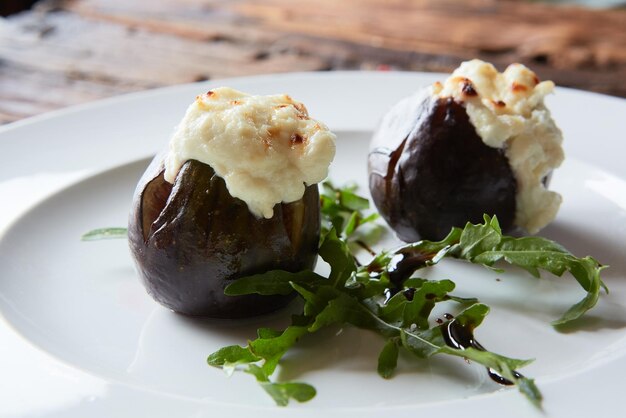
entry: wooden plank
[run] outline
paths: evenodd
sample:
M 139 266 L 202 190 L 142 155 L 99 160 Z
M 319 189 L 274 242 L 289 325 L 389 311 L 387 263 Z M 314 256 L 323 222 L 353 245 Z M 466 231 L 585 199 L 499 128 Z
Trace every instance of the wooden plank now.
M 3 61 L 0 65 L 0 124 L 75 104 L 82 103 L 125 93 L 145 89 L 145 86 L 121 83 L 114 80 L 94 79 L 89 80 L 57 72 L 43 71 L 9 63 Z
M 508 0 L 316 0 L 159 0 L 57 0 L 43 3 L 33 11 L 0 21 L 0 123 L 60 107 L 131 91 L 199 80 L 264 73 L 336 69 L 385 69 L 431 71 L 451 71 L 461 60 L 477 57 L 491 61 L 501 68 L 514 61 L 527 63 L 544 79 L 553 79 L 557 84 L 597 91 L 626 97 L 626 26 L 626 10 L 595 11 Z
M 278 40 L 284 34 L 274 31 L 269 31 L 251 23 L 250 19 L 233 13 L 227 10 L 230 0 L 217 1 L 203 0 L 162 0 L 153 6 L 153 2 L 139 1 L 129 2 L 125 0 L 84 0 L 86 1 L 70 2 L 64 5 L 64 10 L 70 11 L 86 19 L 115 23 L 126 27 L 202 41 L 220 40 L 251 45 L 269 44 Z
M 626 75 L 626 10 L 592 11 L 575 7 L 564 7 L 508 1 L 482 0 L 455 1 L 451 0 L 342 0 L 320 0 L 313 3 L 301 0 L 209 1 L 188 1 L 180 3 L 164 3 L 158 12 L 149 13 L 143 2 L 134 2 L 132 9 L 126 9 L 124 18 L 128 24 L 146 25 L 149 21 L 150 30 L 173 30 L 184 27 L 191 28 L 192 34 L 181 32 L 183 36 L 200 36 L 204 32 L 194 24 L 197 20 L 211 19 L 216 10 L 227 16 L 227 24 L 218 29 L 223 37 L 258 36 L 261 29 L 266 43 L 274 37 L 273 48 L 295 49 L 307 55 L 319 56 L 327 60 L 331 69 L 354 68 L 377 68 L 381 66 L 410 70 L 451 70 L 462 60 L 477 57 L 492 61 L 502 68 L 512 62 L 522 62 L 536 69 L 542 77 L 554 79 L 558 84 L 626 96 L 626 86 L 621 81 Z M 119 19 L 120 7 L 111 6 L 109 0 L 83 0 L 76 11 L 96 19 Z
M 387 2 L 368 0 L 364 1 L 348 0 L 337 2 L 330 0 L 319 0 L 314 3 L 302 1 L 265 0 L 261 2 L 245 2 L 234 6 L 239 13 L 259 20 L 272 28 L 387 48 L 467 57 L 486 52 L 512 54 L 522 58 L 539 58 L 558 68 L 568 69 L 572 67 L 626 65 L 626 10 L 604 11 L 593 11 L 572 7 L 560 7 L 514 2 L 447 2 L 443 1 L 393 2 L 394 8 Z M 581 50 L 588 55 L 581 61 Z
M 22 14 L 5 22 L 0 27 L 0 122 L 3 123 L 57 108 L 132 91 L 194 81 L 245 75 L 291 71 L 309 71 L 327 68 L 327 63 L 322 59 L 288 51 L 268 55 L 263 46 L 215 37 L 209 41 L 140 29 L 107 21 L 91 21 L 73 13 L 61 11 L 38 15 L 34 13 Z
M 203 42 L 162 34 L 149 33 L 139 30 L 128 31 L 124 26 L 100 22 L 89 22 L 69 13 L 61 12 L 46 16 L 45 22 L 30 21 L 30 14 L 15 20 L 8 33 L 0 39 L 0 54 L 8 61 L 42 70 L 86 74 L 93 76 L 122 80 L 148 86 L 189 82 L 204 79 L 292 70 L 296 61 L 301 70 L 317 69 L 325 65 L 316 59 L 305 57 L 292 57 L 288 54 L 276 54 L 261 60 L 257 59 L 258 47 L 220 41 Z M 42 38 L 37 31 L 26 32 L 22 28 L 36 25 L 55 28 Z

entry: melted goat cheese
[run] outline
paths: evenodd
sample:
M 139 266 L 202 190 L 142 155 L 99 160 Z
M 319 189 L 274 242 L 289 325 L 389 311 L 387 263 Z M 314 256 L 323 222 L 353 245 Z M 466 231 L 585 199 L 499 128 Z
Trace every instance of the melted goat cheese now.
M 305 106 L 286 95 L 252 96 L 223 86 L 198 97 L 190 106 L 170 141 L 169 152 L 165 160 L 165 180 L 173 184 L 180 167 L 188 160 L 196 160 L 211 166 L 217 175 L 223 178 L 231 195 L 244 201 L 252 213 L 259 217 L 272 218 L 274 205 L 283 202 L 287 203 L 299 200 L 304 194 L 305 186 L 321 182 L 327 175 L 329 166 L 335 155 L 335 135 L 323 124 L 309 117 Z
M 443 84 L 437 83 L 432 87 L 433 94 L 442 98 L 451 97 L 465 106 L 471 122 L 486 145 L 504 149 L 517 182 L 516 211 L 515 224 L 532 233 L 536 233 L 554 219 L 562 200 L 558 193 L 546 189 L 543 180 L 555 168 L 559 167 L 564 158 L 561 132 L 556 125 L 544 103 L 544 97 L 553 91 L 555 85 L 550 81 L 540 82 L 534 72 L 520 64 L 512 64 L 501 74 L 493 65 L 479 60 L 472 60 L 461 64 Z

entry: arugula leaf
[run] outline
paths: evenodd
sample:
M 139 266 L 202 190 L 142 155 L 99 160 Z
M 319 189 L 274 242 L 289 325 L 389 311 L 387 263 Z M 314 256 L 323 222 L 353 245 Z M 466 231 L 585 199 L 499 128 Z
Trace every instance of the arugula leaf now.
M 279 270 L 272 270 L 267 272 L 241 278 L 229 284 L 223 292 L 227 295 L 232 296 L 256 293 L 263 295 L 287 295 L 293 292 L 292 283 L 312 283 L 316 281 L 327 281 L 327 279 L 314 272 L 307 270 L 295 273 Z
M 568 270 L 587 293 L 583 299 L 570 307 L 560 318 L 551 323 L 556 327 L 578 319 L 597 304 L 602 287 L 608 292 L 606 285 L 601 280 L 600 273 L 605 267 L 592 257 L 577 258 L 557 242 L 540 237 L 531 236 L 515 238 L 503 235 L 497 219 L 484 214 L 484 224 L 475 224 L 468 223 L 463 229 L 453 228 L 448 236 L 439 242 L 424 241 L 408 244 L 381 258 L 375 259 L 375 262 L 383 265 L 388 269 L 392 269 L 391 281 L 397 285 L 416 270 L 435 265 L 447 256 L 482 265 L 495 270 L 494 265 L 501 260 L 528 271 L 533 276 L 540 277 L 540 269 L 560 277 Z M 394 257 L 404 257 L 400 263 L 392 264 Z
M 208 357 L 207 361 L 209 365 L 213 366 L 236 365 L 247 363 L 255 362 L 260 360 L 260 358 L 251 353 L 247 348 L 236 345 L 224 347 L 213 353 Z
M 488 351 L 473 338 L 473 330 L 480 325 L 489 311 L 488 307 L 474 298 L 463 298 L 452 295 L 455 285 L 451 280 L 436 281 L 413 277 L 415 271 L 432 266 L 450 257 L 494 268 L 495 263 L 502 261 L 521 267 L 536 277 L 544 270 L 559 276 L 568 270 L 587 292 L 586 298 L 569 309 L 557 323 L 563 323 L 576 319 L 596 303 L 602 283 L 600 279 L 601 266 L 592 258 L 576 258 L 561 246 L 551 241 L 538 237 L 514 238 L 503 236 L 497 218 L 485 216 L 483 224 L 473 225 L 468 223 L 464 228 L 453 228 L 447 237 L 438 242 L 422 241 L 405 245 L 393 251 L 376 254 L 367 265 L 360 265 L 350 250 L 349 239 L 355 240 L 356 232 L 362 225 L 375 220 L 376 216 L 364 216 L 362 211 L 368 208 L 366 200 L 356 195 L 355 188 L 339 189 L 327 182 L 323 186 L 321 201 L 324 225 L 319 254 L 331 267 L 327 278 L 310 271 L 295 273 L 273 271 L 240 279 L 226 287 L 226 294 L 235 295 L 254 293 L 265 295 L 297 292 L 305 302 L 302 314 L 292 316 L 292 323 L 283 332 L 260 328 L 256 339 L 248 342 L 247 347 L 232 346 L 221 349 L 209 356 L 209 364 L 229 371 L 243 367 L 245 372 L 254 375 L 265 391 L 282 407 L 291 400 L 306 401 L 315 396 L 315 389 L 305 383 L 295 382 L 274 382 L 270 380 L 281 358 L 302 337 L 326 327 L 346 324 L 378 333 L 386 340 L 379 357 L 377 371 L 384 378 L 390 378 L 395 371 L 400 350 L 405 350 L 419 358 L 441 355 L 463 358 L 485 366 L 494 379 L 505 384 L 513 384 L 537 407 L 541 406 L 542 397 L 533 380 L 515 371 L 532 362 L 507 357 Z M 436 304 L 448 301 L 467 307 L 455 317 L 446 314 L 447 321 L 438 321 L 431 326 L 431 314 Z
M 517 385 L 519 390 L 537 407 L 541 406 L 542 396 L 532 379 L 527 378 L 514 371 L 527 365 L 533 360 L 519 360 L 506 357 L 487 351 L 481 346 L 476 343 L 471 335 L 471 331 L 481 323 L 490 309 L 484 304 L 474 304 L 465 310 L 455 318 L 435 328 L 422 332 L 414 332 L 403 330 L 401 336 L 402 345 L 417 356 L 422 358 L 426 358 L 436 354 L 447 354 L 464 358 L 486 366 L 491 373 L 495 373 L 513 384 Z M 448 333 L 447 329 L 452 326 L 457 326 L 470 332 L 471 341 L 467 342 L 477 344 L 478 348 L 471 346 L 451 347 L 445 340 Z
M 224 347 L 213 353 L 207 358 L 207 363 L 212 366 L 217 367 L 221 367 L 227 375 L 231 375 L 238 365 L 242 365 L 259 361 L 262 359 L 256 356 L 245 347 L 242 347 L 238 345 L 234 345 L 230 346 Z
M 345 189 L 340 191 L 339 201 L 341 205 L 354 213 L 358 213 L 357 211 L 363 210 L 369 208 L 369 202 L 366 198 L 359 196 L 354 193 L 352 189 Z
M 531 360 L 518 360 L 487 351 L 471 337 L 459 342 L 452 333 L 471 336 L 474 329 L 481 324 L 490 309 L 473 298 L 461 298 L 450 294 L 456 286 L 451 280 L 434 281 L 413 277 L 415 271 L 435 265 L 447 256 L 494 268 L 495 263 L 502 260 L 522 268 L 538 278 L 540 269 L 560 276 L 568 270 L 588 293 L 585 299 L 572 307 L 557 323 L 564 323 L 577 318 L 596 303 L 602 283 L 599 276 L 602 266 L 590 257 L 579 259 L 554 242 L 538 237 L 513 238 L 502 235 L 497 218 L 485 216 L 485 223 L 476 225 L 468 224 L 463 228 L 453 228 L 447 237 L 438 242 L 424 241 L 408 244 L 393 251 L 378 253 L 365 265 L 360 266 L 348 246 L 348 240 L 363 223 L 375 220 L 363 216 L 360 211 L 367 208 L 366 202 L 355 194 L 353 188 L 339 189 L 325 182 L 322 198 L 322 209 L 326 225 L 318 253 L 331 267 L 330 275 L 324 277 L 310 271 L 295 273 L 275 271 L 239 279 L 226 288 L 226 294 L 237 295 L 252 293 L 266 294 L 287 294 L 295 290 L 305 301 L 303 313 L 292 317 L 292 324 L 282 332 L 260 329 L 257 339 L 249 342 L 247 347 L 228 347 L 213 354 L 208 364 L 227 369 L 247 365 L 246 372 L 253 374 L 278 405 L 286 405 L 290 399 L 307 400 L 314 396 L 314 389 L 306 384 L 295 382 L 276 383 L 269 381 L 283 355 L 303 336 L 329 326 L 346 324 L 379 333 L 386 341 L 378 359 L 377 371 L 383 378 L 390 378 L 396 369 L 399 352 L 403 349 L 420 358 L 442 355 L 464 358 L 485 366 L 491 375 L 508 384 L 514 384 L 531 402 L 540 407 L 542 397 L 533 380 L 520 374 L 516 370 L 528 364 Z M 434 307 L 445 300 L 468 306 L 456 318 L 431 326 L 430 317 Z
M 272 338 L 280 336 L 282 333 L 282 331 L 278 331 L 270 328 L 260 328 L 257 330 L 257 334 L 259 338 Z
M 459 258 L 471 260 L 491 249 L 498 244 L 499 244 L 502 238 L 502 232 L 496 217 L 491 218 L 485 215 L 484 219 L 485 223 L 474 225 L 468 222 L 462 231 L 459 240 L 459 247 L 460 251 Z
M 241 370 L 253 376 L 279 406 L 286 406 L 292 399 L 302 403 L 311 399 L 317 394 L 313 386 L 300 382 L 275 382 L 270 379 L 284 355 L 304 336 L 325 327 L 346 324 L 378 333 L 386 340 L 378 358 L 377 371 L 382 378 L 391 378 L 396 368 L 400 350 L 405 350 L 419 358 L 443 355 L 463 358 L 485 366 L 491 377 L 503 384 L 512 384 L 536 406 L 541 407 L 542 396 L 534 381 L 515 371 L 533 361 L 514 359 L 488 351 L 473 338 L 473 330 L 481 324 L 490 309 L 475 298 L 464 298 L 452 295 L 455 285 L 451 280 L 432 281 L 412 276 L 417 270 L 433 266 L 445 258 L 456 258 L 497 270 L 496 263 L 503 262 L 522 268 L 539 279 L 541 269 L 559 277 L 568 271 L 587 293 L 583 299 L 569 308 L 553 325 L 558 326 L 577 319 L 597 303 L 601 288 L 609 292 L 599 275 L 605 267 L 592 257 L 577 258 L 558 243 L 539 237 L 514 238 L 503 235 L 497 218 L 485 215 L 483 224 L 468 224 L 463 228 L 454 228 L 443 240 L 436 242 L 426 240 L 405 245 L 393 251 L 374 254 L 365 240 L 376 232 L 378 213 L 365 214 L 369 207 L 369 200 L 356 194 L 356 186 L 337 188 L 325 181 L 321 193 L 322 231 L 319 254 L 331 267 L 328 278 L 308 270 L 295 273 L 277 270 L 238 279 L 225 288 L 225 295 L 241 295 L 255 293 L 263 295 L 285 295 L 295 291 L 305 302 L 302 314 L 292 316 L 292 324 L 283 330 L 259 328 L 255 339 L 245 346 L 234 345 L 221 348 L 207 357 L 207 364 L 221 368 L 228 374 Z M 455 317 L 445 314 L 447 321 L 438 320 L 431 326 L 431 314 L 436 304 L 448 301 L 467 307 Z M 84 234 L 81 239 L 86 241 L 127 237 L 127 228 L 100 228 Z M 367 265 L 361 265 L 350 250 L 355 243 L 374 255 Z M 363 229 L 364 224 L 373 228 Z
M 292 325 L 288 327 L 279 335 L 267 338 L 258 338 L 248 343 L 248 349 L 253 355 L 264 360 L 262 367 L 263 371 L 269 376 L 275 371 L 279 361 L 282 357 L 297 341 L 297 340 L 308 332 L 307 326 L 300 326 Z
M 449 280 L 441 281 L 423 281 L 419 287 L 410 287 L 404 291 L 397 293 L 386 302 L 381 308 L 378 315 L 383 319 L 398 326 L 405 327 L 415 326 L 421 329 L 427 329 L 429 316 L 436 303 L 447 300 L 448 293 L 455 289 L 455 284 Z
M 522 376 L 516 379 L 515 383 L 517 386 L 519 391 L 528 399 L 539 409 L 541 409 L 542 399 L 543 401 L 543 396 L 533 380 Z
M 378 361 L 378 365 L 377 370 L 379 375 L 384 378 L 387 379 L 391 378 L 397 366 L 397 361 L 399 353 L 399 349 L 398 340 L 394 338 L 389 338 L 385 344 L 379 356 Z
M 310 385 L 302 382 L 289 382 L 279 383 L 270 381 L 270 376 L 274 373 L 279 361 L 288 349 L 292 347 L 300 337 L 308 332 L 306 326 L 291 325 L 281 332 L 265 328 L 258 329 L 258 338 L 248 343 L 247 348 L 236 345 L 224 347 L 211 354 L 207 359 L 207 363 L 212 366 L 222 368 L 229 376 L 239 366 L 246 366 L 243 371 L 254 376 L 264 390 L 273 398 L 277 405 L 286 406 L 291 398 L 301 403 L 312 399 L 316 393 L 315 389 Z
M 338 237 L 335 229 L 331 228 L 326 234 L 319 249 L 319 256 L 331 266 L 331 271 L 329 279 L 335 287 L 343 287 L 347 281 L 357 269 L 355 258 L 351 254 L 346 242 L 342 240 Z
M 316 391 L 314 387 L 308 384 L 300 382 L 274 383 L 272 382 L 262 382 L 261 386 L 275 401 L 278 406 L 286 406 L 291 398 L 299 402 L 305 402 L 315 397 Z
M 364 225 L 368 224 L 373 225 L 379 216 L 376 212 L 371 213 L 368 215 L 364 212 L 370 209 L 369 200 L 356 194 L 357 186 L 353 185 L 340 188 L 336 188 L 329 180 L 322 183 L 322 192 L 320 197 L 321 203 L 321 212 L 323 216 L 322 223 L 322 230 L 323 234 L 327 233 L 330 229 L 334 228 L 338 233 L 341 238 L 359 240 L 357 230 Z
M 461 233 L 460 241 L 456 248 L 451 249 L 450 254 L 454 257 L 490 267 L 501 260 L 524 269 L 534 276 L 540 277 L 539 270 L 544 270 L 560 277 L 568 270 L 587 293 L 583 299 L 571 307 L 558 319 L 552 322 L 553 325 L 562 325 L 579 318 L 587 311 L 596 305 L 601 288 L 608 290 L 600 278 L 600 272 L 605 268 L 592 257 L 577 258 L 558 243 L 541 237 L 528 237 L 516 238 L 503 236 L 496 218 L 485 215 L 485 223 L 481 225 L 474 225 L 468 224 Z
M 112 227 L 110 228 L 100 228 L 89 231 L 81 236 L 81 241 L 91 241 L 107 239 L 116 239 L 127 238 L 127 228 L 117 227 Z
M 277 405 L 282 406 L 287 406 L 291 398 L 299 402 L 304 402 L 310 400 L 316 395 L 316 391 L 314 387 L 308 384 L 299 382 L 276 383 L 270 381 L 266 372 L 259 366 L 252 364 L 244 371 L 256 377 L 257 380 L 261 386 L 274 400 Z

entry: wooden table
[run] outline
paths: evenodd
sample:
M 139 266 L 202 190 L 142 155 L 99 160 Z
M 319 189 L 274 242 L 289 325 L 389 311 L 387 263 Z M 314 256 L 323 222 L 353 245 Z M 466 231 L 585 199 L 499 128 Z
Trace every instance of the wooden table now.
M 133 91 L 202 80 L 265 73 L 348 69 L 383 70 L 450 71 L 463 60 L 477 57 L 494 62 L 502 70 L 509 62 L 522 62 L 536 70 L 542 79 L 553 79 L 557 84 L 626 97 L 626 10 L 592 10 L 575 7 L 553 6 L 527 1 L 463 0 L 240 0 L 48 0 L 37 4 L 34 9 L 0 20 L 0 123 L 5 123 L 54 109 Z

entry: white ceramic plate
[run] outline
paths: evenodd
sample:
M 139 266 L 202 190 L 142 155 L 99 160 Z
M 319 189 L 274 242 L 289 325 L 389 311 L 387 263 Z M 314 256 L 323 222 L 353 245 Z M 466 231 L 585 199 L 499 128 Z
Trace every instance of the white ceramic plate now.
M 443 414 L 447 416 L 541 416 L 517 391 L 502 388 L 489 381 L 482 368 L 456 359 L 437 358 L 424 363 L 403 358 L 401 371 L 389 382 L 378 377 L 374 369 L 381 342 L 375 335 L 351 329 L 322 332 L 319 339 L 307 338 L 286 358 L 280 377 L 311 382 L 319 392 L 312 401 L 278 409 L 248 375 L 236 374 L 230 378 L 205 364 L 206 355 L 225 344 L 244 344 L 258 326 L 284 323 L 284 314 L 243 322 L 193 321 L 172 313 L 153 302 L 139 285 L 125 241 L 79 242 L 80 234 L 95 227 L 125 226 L 132 192 L 149 156 L 161 149 L 190 101 L 215 84 L 204 83 L 135 94 L 45 115 L 0 128 L 0 416 L 91 417 L 234 417 L 243 415 L 261 417 L 341 417 L 347 413 L 367 417 Z M 429 277 L 455 279 L 460 295 L 479 296 L 493 310 L 476 335 L 489 349 L 517 358 L 537 358 L 523 373 L 535 378 L 544 395 L 547 416 L 621 416 L 623 377 L 626 372 L 626 181 L 624 131 L 625 101 L 561 88 L 548 102 L 565 135 L 568 160 L 554 176 L 552 187 L 562 193 L 565 201 L 556 221 L 542 233 L 581 255 L 592 254 L 611 267 L 603 277 L 612 290 L 574 331 L 558 334 L 548 323 L 583 295 L 571 277 L 536 280 L 516 271 L 500 276 L 487 270 L 450 261 L 438 266 Z M 444 76 L 412 73 L 317 73 L 243 78 L 219 82 L 256 94 L 285 92 L 307 104 L 311 115 L 327 123 L 338 135 L 338 154 L 330 176 L 337 182 L 356 181 L 365 186 L 365 160 L 369 136 L 381 114 L 395 101 Z

